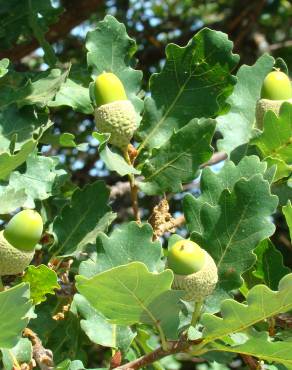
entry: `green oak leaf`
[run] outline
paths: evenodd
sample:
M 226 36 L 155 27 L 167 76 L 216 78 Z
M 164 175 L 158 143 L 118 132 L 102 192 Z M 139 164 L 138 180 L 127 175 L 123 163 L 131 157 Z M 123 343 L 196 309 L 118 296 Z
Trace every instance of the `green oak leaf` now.
M 95 239 L 96 235 L 99 231 L 105 231 L 114 218 L 110 208 L 107 204 L 109 196 L 109 190 L 103 181 L 96 181 L 95 183 L 85 186 L 82 190 L 78 189 L 74 191 L 70 204 L 63 208 L 60 215 L 56 217 L 53 224 L 52 231 L 55 237 L 55 242 L 49 251 L 55 256 L 71 256 L 78 254 L 87 245 L 89 240 Z
M 140 174 L 140 171 L 135 169 L 132 165 L 128 164 L 125 160 L 121 155 L 110 150 L 108 146 L 105 146 L 104 148 L 99 151 L 100 157 L 103 161 L 109 170 L 117 172 L 120 176 L 124 176 L 128 174 L 133 174 L 137 175 Z
M 38 156 L 36 152 L 32 152 L 28 157 L 26 161 L 26 170 L 23 174 L 17 171 L 11 173 L 9 180 L 8 188 L 14 188 L 15 192 L 25 190 L 26 196 L 26 200 L 23 205 L 28 208 L 35 208 L 35 200 L 44 200 L 51 196 L 54 190 L 54 184 L 58 181 L 64 181 L 67 177 L 66 172 L 62 169 L 55 169 L 59 164 L 59 158 L 53 157 Z
M 112 323 L 120 325 L 132 325 L 138 323 L 160 326 L 168 338 L 176 338 L 179 321 L 179 313 L 180 309 L 179 300 L 184 292 L 178 291 L 170 290 L 173 279 L 173 274 L 171 270 L 166 270 L 160 273 L 150 273 L 145 265 L 140 262 L 134 262 L 129 264 L 116 267 L 101 273 L 89 279 L 79 275 L 76 278 L 78 291 L 89 301 L 92 306 L 106 317 Z
M 201 228 L 200 211 L 203 205 L 207 203 L 213 206 L 216 206 L 223 191 L 227 188 L 231 193 L 235 184 L 242 178 L 249 179 L 258 174 L 262 174 L 266 179 L 267 171 L 267 166 L 265 162 L 261 162 L 257 156 L 244 157 L 236 166 L 232 161 L 226 161 L 222 169 L 217 173 L 213 172 L 208 166 L 202 172 L 200 182 L 200 187 L 201 193 L 200 197 L 196 198 L 189 194 L 186 195 L 184 199 L 184 211 L 189 232 L 200 232 Z
M 233 289 L 238 288 L 242 285 L 242 281 L 241 274 L 252 266 L 255 261 L 255 256 L 252 252 L 259 242 L 273 234 L 275 227 L 273 223 L 269 218 L 276 209 L 278 201 L 276 196 L 271 195 L 269 184 L 261 175 L 256 175 L 248 180 L 244 178 L 240 179 L 235 185 L 232 191 L 225 189 L 222 193 L 216 205 L 212 205 L 208 203 L 204 203 L 200 210 L 200 219 L 199 230 L 192 232 L 191 238 L 210 253 L 217 265 L 219 278 L 219 284 L 224 290 L 229 291 Z
M 129 327 L 125 326 L 119 326 L 114 324 L 110 324 L 105 318 L 105 317 L 95 310 L 83 296 L 79 294 L 75 294 L 72 304 L 71 309 L 72 312 L 81 317 L 80 324 L 82 329 L 93 343 L 106 347 L 121 349 L 123 351 L 127 351 L 133 340 L 135 335 Z
M 257 261 L 253 273 L 256 277 L 260 279 L 270 288 L 276 290 L 278 286 L 279 282 L 284 276 L 290 272 L 290 269 L 283 265 L 283 257 L 281 253 L 268 238 L 259 244 L 254 251 L 257 257 Z
M 261 56 L 253 66 L 242 65 L 237 74 L 238 81 L 231 96 L 227 99 L 227 103 L 230 104 L 231 108 L 229 112 L 222 116 L 217 118 L 218 125 L 217 127 L 223 136 L 223 139 L 218 140 L 218 146 L 219 150 L 229 153 L 237 147 L 249 141 L 252 136 L 252 132 L 255 119 L 256 102 L 260 97 L 261 87 L 264 79 L 268 73 L 272 70 L 274 63 L 274 59 L 270 56 L 266 54 Z
M 88 88 L 84 87 L 80 84 L 79 84 L 68 78 L 61 86 L 60 90 L 57 93 L 54 100 L 49 103 L 49 107 L 69 106 L 75 111 L 80 112 L 86 114 L 93 114 L 93 108 L 90 101 L 89 92 Z
M 236 78 L 230 74 L 238 61 L 238 56 L 232 53 L 232 43 L 223 33 L 204 28 L 193 37 L 184 48 L 174 44 L 169 44 L 166 48 L 166 62 L 161 72 L 152 75 L 150 82 L 151 97 L 147 97 L 145 101 L 145 109 L 142 121 L 137 136 L 141 142 L 139 152 L 145 148 L 159 147 L 168 140 L 174 130 L 178 130 L 187 124 L 191 119 L 204 117 L 211 118 L 225 111 L 228 107 L 226 100 L 232 91 Z
M 283 313 L 292 309 L 292 296 L 291 292 L 292 286 L 292 274 L 288 274 L 280 280 L 278 291 L 273 291 L 264 285 L 257 285 L 248 292 L 246 299 L 246 303 L 240 303 L 231 299 L 224 300 L 221 306 L 221 318 L 207 313 L 202 316 L 201 322 L 204 327 L 203 335 L 205 343 L 211 342 L 215 340 L 222 339 L 227 335 L 238 332 L 243 331 L 257 323 L 275 315 L 279 313 Z
M 16 137 L 15 144 L 15 150 L 19 150 L 23 144 L 27 142 L 33 138 L 33 135 L 38 135 L 41 129 L 45 129 L 49 126 L 48 115 L 47 113 L 43 111 L 37 112 L 34 108 L 30 106 L 26 106 L 20 109 L 13 105 L 11 105 L 1 112 L 0 113 L 0 152 L 9 150 L 11 141 Z
M 75 148 L 80 151 L 84 151 L 84 152 L 88 150 L 88 143 L 79 143 L 81 144 L 76 143 L 75 139 L 75 135 L 71 133 L 62 133 L 58 135 L 55 133 L 46 133 L 41 137 L 40 142 L 43 143 L 51 145 L 64 147 L 69 148 Z
M 0 348 L 11 348 L 16 345 L 20 337 L 23 330 L 26 326 L 29 320 L 28 313 L 32 306 L 32 304 L 29 298 L 29 284 L 22 283 L 0 293 Z
M 0 109 L 7 108 L 10 104 L 15 104 L 19 107 L 22 107 L 26 105 L 37 105 L 44 108 L 53 99 L 63 83 L 67 79 L 68 71 L 63 72 L 59 69 L 52 69 L 47 71 L 35 73 L 33 77 L 29 74 L 29 79 L 23 77 L 23 74 L 13 72 L 9 73 L 1 80 L 0 99 Z
M 90 369 L 86 369 L 83 364 L 80 360 L 76 360 L 72 361 L 68 359 L 63 361 L 54 368 L 54 370 L 108 370 L 108 368 L 100 368 Z
M 14 211 L 18 208 L 23 207 L 25 203 L 27 200 L 27 196 L 26 192 L 24 188 L 17 190 L 11 186 L 9 185 L 7 186 L 0 186 L 0 215 L 3 214 L 8 214 Z
M 56 273 L 45 265 L 42 264 L 36 267 L 31 264 L 26 271 L 24 277 L 23 275 L 22 281 L 26 282 L 30 284 L 30 296 L 33 301 L 34 305 L 40 304 L 46 300 L 46 294 L 55 294 L 55 289 L 60 289 L 58 282 L 58 278 Z
M 136 42 L 128 36 L 124 25 L 116 20 L 113 16 L 107 15 L 103 21 L 98 22 L 96 29 L 90 32 L 88 32 L 86 40 L 86 47 L 88 51 L 87 58 L 88 65 L 92 68 L 93 76 L 96 76 L 104 71 L 116 74 L 124 84 L 128 99 L 131 100 L 137 111 L 142 111 L 143 103 L 137 95 L 140 89 L 142 76 L 142 72 L 134 69 L 136 62 L 134 55 L 137 50 Z
M 200 120 L 194 119 L 185 126 L 173 134 L 167 142 L 158 149 L 154 149 L 151 156 L 147 159 L 142 169 L 142 173 L 145 179 L 139 185 L 142 191 L 148 194 L 161 194 L 168 191 L 173 192 L 178 192 L 182 190 L 182 184 L 193 180 L 201 164 L 209 160 L 213 151 L 210 145 L 215 129 L 215 121 L 210 119 L 204 120 Z
M 29 140 L 29 141 L 22 145 L 19 151 L 15 154 L 11 154 L 7 152 L 1 153 L 0 156 L 0 180 L 6 180 L 10 173 L 18 167 L 25 162 L 29 154 L 33 152 L 36 146 L 37 142 L 33 140 Z
M 9 59 L 5 58 L 4 58 L 0 60 L 0 78 L 2 78 L 8 71 L 8 67 L 10 62 Z
M 15 358 L 19 364 L 26 363 L 30 363 L 32 359 L 32 345 L 31 341 L 27 338 L 21 338 L 17 344 L 12 348 L 10 350 L 6 349 L 1 349 L 2 355 L 2 359 L 3 365 L 5 370 L 8 369 L 13 369 L 15 362 Z
M 158 241 L 152 241 L 153 235 L 153 230 L 149 224 L 144 224 L 140 225 L 133 221 L 129 223 L 121 225 L 114 229 L 109 237 L 103 233 L 99 233 L 96 240 L 97 252 L 95 256 L 81 263 L 79 270 L 79 274 L 89 278 L 103 271 L 135 261 L 143 262 L 151 272 L 159 271 L 159 264 L 162 253 L 161 243 Z
M 266 112 L 264 119 L 264 125 L 263 132 L 258 136 L 252 140 L 252 144 L 256 145 L 259 149 L 264 159 L 268 159 L 269 165 L 280 164 L 279 168 L 281 172 L 277 171 L 276 180 L 287 176 L 292 173 L 292 117 L 291 119 L 292 111 L 292 104 L 285 102 L 281 105 L 280 111 L 278 117 L 274 112 L 270 111 Z
M 221 351 L 235 353 L 241 353 L 249 356 L 253 356 L 271 363 L 281 364 L 285 365 L 285 369 L 292 369 L 292 361 L 291 342 L 277 341 L 271 341 L 267 333 L 263 332 L 259 332 L 253 331 L 253 335 L 249 335 L 249 338 L 244 342 L 238 345 L 228 346 L 218 342 L 212 343 L 211 348 L 212 351 Z
M 290 238 L 292 242 L 292 207 L 290 199 L 287 204 L 287 205 L 282 207 L 282 211 L 286 219 L 287 224 L 289 229 L 290 234 Z
M 99 146 L 98 148 L 100 157 L 103 161 L 109 170 L 117 172 L 120 176 L 124 176 L 128 174 L 136 174 L 136 175 L 140 174 L 140 171 L 136 169 L 131 165 L 126 162 L 126 161 L 119 153 L 111 151 L 107 145 L 108 141 L 110 137 L 110 134 L 106 133 L 93 132 L 92 134 L 93 138 L 99 141 Z

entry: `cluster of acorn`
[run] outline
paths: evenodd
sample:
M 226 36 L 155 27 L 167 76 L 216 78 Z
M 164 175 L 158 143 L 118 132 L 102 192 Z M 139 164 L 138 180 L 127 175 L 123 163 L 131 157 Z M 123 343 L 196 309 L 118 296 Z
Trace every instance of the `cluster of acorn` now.
M 125 151 L 137 127 L 138 117 L 132 103 L 128 99 L 123 85 L 119 78 L 112 73 L 105 72 L 96 77 L 94 90 L 95 120 L 97 128 L 100 132 L 110 134 L 109 142 L 123 151 Z M 204 301 L 205 297 L 212 293 L 216 285 L 218 277 L 216 264 L 210 255 L 193 241 L 182 239 L 173 244 L 168 252 L 167 265 L 174 273 L 173 288 L 185 291 L 183 299 L 198 302 Z M 43 229 L 42 217 L 34 210 L 23 210 L 14 216 L 9 222 L 4 230 L 0 232 L 0 276 L 7 275 L 14 275 L 22 272 L 29 264 L 33 257 L 35 248 L 41 237 Z M 271 110 L 278 114 L 281 104 L 285 101 L 292 102 L 292 90 L 289 78 L 282 72 L 275 70 L 267 75 L 262 86 L 261 99 L 257 102 L 256 117 L 258 128 L 262 129 L 264 115 L 267 110 Z

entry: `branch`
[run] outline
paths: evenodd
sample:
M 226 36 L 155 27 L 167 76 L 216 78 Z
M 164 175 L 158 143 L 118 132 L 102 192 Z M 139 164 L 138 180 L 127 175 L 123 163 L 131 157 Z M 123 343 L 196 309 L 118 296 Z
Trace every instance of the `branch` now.
M 210 160 L 204 163 L 200 166 L 200 168 L 204 168 L 208 166 L 214 165 L 221 162 L 222 161 L 227 159 L 228 157 L 228 155 L 224 152 L 217 152 L 213 154 Z
M 48 42 L 52 44 L 63 38 L 75 27 L 81 23 L 89 18 L 92 13 L 96 13 L 98 9 L 103 5 L 103 0 L 71 0 L 69 3 L 70 5 L 60 17 L 57 23 L 51 26 L 45 37 Z M 8 58 L 14 62 L 18 61 L 38 48 L 39 44 L 37 40 L 34 37 L 31 42 L 27 44 L 16 45 L 8 50 L 0 51 L 0 59 L 4 58 Z
M 33 347 L 33 357 L 41 370 L 52 370 L 54 369 L 53 356 L 51 351 L 47 349 L 44 348 L 41 341 L 38 337 L 31 329 L 27 328 L 25 330 L 24 328 L 23 336 L 27 337 L 32 343 Z
M 184 352 L 188 350 L 192 345 L 196 345 L 202 342 L 202 339 L 191 341 L 180 341 L 168 342 L 168 350 L 164 350 L 160 347 L 152 352 L 145 355 L 124 365 L 118 367 L 115 369 L 124 370 L 135 370 L 146 366 L 162 358 L 172 354 Z

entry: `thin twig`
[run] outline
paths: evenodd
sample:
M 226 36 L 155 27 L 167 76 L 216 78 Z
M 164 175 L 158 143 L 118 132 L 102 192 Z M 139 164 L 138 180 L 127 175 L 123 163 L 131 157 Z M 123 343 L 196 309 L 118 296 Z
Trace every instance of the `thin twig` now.
M 217 152 L 213 154 L 210 160 L 204 163 L 199 167 L 201 168 L 205 168 L 205 167 L 209 166 L 222 162 L 222 161 L 227 159 L 228 157 L 227 153 L 223 152 Z
M 47 349 L 44 348 L 41 341 L 37 335 L 37 334 L 32 331 L 31 329 L 27 328 L 25 330 L 24 328 L 23 336 L 27 337 L 32 343 L 33 347 L 33 357 L 41 370 L 53 370 L 54 368 L 53 355 L 51 351 Z
M 135 182 L 135 177 L 133 174 L 129 174 L 128 176 L 129 180 L 131 193 L 131 197 L 133 212 L 135 220 L 139 223 L 141 223 L 138 200 L 138 188 Z M 132 162 L 128 152 L 128 150 L 127 148 L 124 152 L 124 157 L 126 161 L 129 165 L 132 165 Z
M 165 352 L 162 347 L 160 347 L 152 352 L 145 355 L 124 365 L 118 367 L 115 369 L 124 370 L 135 370 L 141 368 L 150 364 L 166 356 L 177 353 L 181 353 L 187 351 L 191 346 L 199 344 L 202 342 L 202 339 L 191 341 L 182 341 L 168 342 L 168 348 Z
M 251 356 L 243 354 L 241 354 L 241 357 L 244 362 L 248 367 L 251 370 L 258 370 L 260 367 L 259 363 L 256 359 Z

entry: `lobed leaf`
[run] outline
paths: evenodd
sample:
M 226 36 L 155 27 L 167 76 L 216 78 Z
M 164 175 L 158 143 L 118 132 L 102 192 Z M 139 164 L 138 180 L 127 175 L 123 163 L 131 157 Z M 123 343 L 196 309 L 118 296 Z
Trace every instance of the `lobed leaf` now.
M 283 257 L 281 253 L 268 238 L 259 244 L 254 251 L 257 257 L 257 261 L 253 273 L 256 277 L 261 279 L 268 287 L 275 290 L 278 286 L 279 282 L 284 276 L 290 272 L 290 269 L 283 264 Z
M 0 293 L 0 348 L 10 348 L 14 347 L 17 343 L 21 335 L 22 331 L 26 326 L 29 320 L 28 313 L 32 306 L 32 304 L 29 298 L 29 285 L 23 283 L 4 291 Z
M 211 168 L 207 167 L 203 169 L 200 180 L 200 186 L 201 194 L 197 199 L 188 193 L 183 200 L 184 206 L 184 212 L 186 217 L 187 225 L 189 232 L 200 232 L 201 228 L 200 211 L 204 204 L 207 203 L 213 206 L 217 205 L 221 195 L 224 190 L 227 189 L 232 192 L 235 185 L 240 179 L 244 178 L 248 180 L 259 173 L 265 176 L 267 167 L 266 162 L 261 162 L 257 156 L 244 157 L 236 166 L 232 161 L 226 161 L 222 169 L 216 174 Z
M 278 165 L 276 180 L 278 180 L 283 177 L 288 177 L 292 171 L 292 117 L 291 119 L 292 111 L 292 104 L 285 102 L 281 105 L 280 111 L 278 117 L 274 112 L 270 111 L 266 112 L 264 119 L 264 125 L 263 132 L 258 136 L 252 140 L 252 144 L 255 144 L 259 149 L 264 159 L 268 162 L 270 166 L 274 164 Z
M 131 100 L 137 111 L 141 111 L 143 105 L 142 100 L 138 98 L 137 94 L 140 89 L 142 76 L 142 72 L 133 69 L 136 63 L 134 56 L 137 49 L 136 42 L 128 36 L 124 24 L 120 23 L 112 15 L 107 15 L 103 21 L 98 22 L 96 29 L 94 31 L 88 32 L 86 40 L 86 47 L 88 51 L 87 58 L 88 67 L 91 67 L 94 76 L 95 76 L 103 72 L 111 72 L 117 75 L 123 83 L 129 100 Z
M 226 100 L 230 94 L 236 81 L 235 77 L 230 74 L 231 70 L 235 67 L 239 56 L 232 54 L 232 43 L 225 34 L 205 28 L 193 37 L 185 48 L 170 43 L 166 48 L 166 62 L 161 72 L 153 75 L 150 80 L 151 97 L 147 97 L 145 101 L 145 109 L 141 125 L 138 131 L 138 137 L 141 142 L 139 152 L 145 148 L 151 149 L 163 145 L 170 137 L 174 130 L 178 130 L 184 126 L 193 118 L 213 117 L 225 111 L 228 107 Z
M 55 294 L 55 289 L 60 289 L 58 282 L 58 278 L 56 273 L 45 265 L 42 264 L 36 267 L 30 264 L 23 277 L 21 280 L 30 284 L 30 296 L 33 301 L 34 305 L 40 304 L 46 300 L 46 294 Z
M 176 338 L 179 321 L 178 316 L 180 309 L 179 300 L 184 292 L 170 290 L 173 278 L 173 274 L 171 270 L 166 270 L 160 273 L 150 273 L 145 265 L 140 262 L 132 262 L 130 264 L 119 266 L 101 273 L 89 279 L 79 275 L 76 278 L 78 291 L 85 297 L 96 310 L 104 315 L 112 323 L 122 325 L 132 325 L 138 323 L 143 323 L 156 326 L 160 325 L 168 338 Z
M 159 269 L 159 265 L 162 252 L 161 243 L 158 241 L 152 241 L 153 235 L 153 230 L 149 224 L 144 224 L 140 225 L 135 222 L 131 222 L 119 226 L 115 228 L 109 237 L 103 233 L 99 233 L 96 240 L 97 252 L 94 258 L 92 255 L 91 258 L 86 261 L 81 263 L 79 271 L 80 274 L 86 277 L 91 277 L 103 271 L 132 262 L 137 261 L 144 263 L 147 267 L 149 271 L 155 272 Z
M 109 323 L 105 318 L 105 317 L 95 310 L 83 296 L 79 294 L 75 294 L 71 307 L 71 311 L 77 315 L 81 316 L 80 326 L 92 342 L 105 347 L 115 348 L 127 351 L 129 347 L 135 336 L 135 334 L 129 327 L 125 326 L 121 326 L 114 324 Z
M 255 260 L 255 256 L 252 252 L 259 242 L 264 239 L 273 234 L 275 227 L 273 223 L 268 218 L 275 210 L 278 202 L 276 196 L 271 195 L 269 185 L 267 181 L 263 179 L 261 175 L 256 175 L 248 180 L 243 178 L 237 182 L 231 192 L 227 188 L 223 191 L 218 201 L 217 205 L 203 204 L 200 211 L 200 229 L 191 234 L 191 239 L 207 250 L 211 255 L 215 261 L 218 269 L 219 281 L 220 287 L 227 291 L 240 287 L 242 284 L 241 274 L 254 264 Z
M 237 147 L 245 143 L 249 142 L 253 134 L 253 129 L 255 118 L 256 101 L 260 98 L 261 87 L 264 79 L 268 73 L 272 70 L 274 63 L 274 59 L 270 56 L 266 54 L 259 58 L 253 66 L 242 65 L 239 69 L 237 75 L 238 81 L 231 96 L 227 99 L 227 103 L 230 104 L 231 108 L 229 112 L 222 116 L 217 118 L 218 125 L 218 129 L 223 136 L 223 139 L 218 140 L 218 146 L 219 150 L 229 153 Z
M 98 232 L 106 230 L 114 218 L 109 206 L 107 205 L 109 196 L 109 190 L 105 185 L 103 181 L 96 181 L 95 183 L 85 186 L 82 190 L 78 189 L 74 191 L 70 204 L 64 207 L 60 215 L 55 218 L 53 225 L 52 230 L 56 240 L 52 247 L 51 246 L 50 251 L 55 256 L 72 256 L 77 254 L 82 251 L 87 244 L 94 241 Z
M 224 338 L 224 336 L 243 331 L 257 323 L 275 315 L 289 311 L 292 307 L 292 274 L 288 274 L 280 280 L 278 291 L 273 291 L 264 285 L 258 285 L 252 288 L 248 293 L 246 299 L 246 303 L 240 303 L 231 299 L 224 300 L 221 306 L 221 318 L 207 313 L 202 315 L 201 323 L 205 326 L 203 333 L 204 341 L 209 342 Z
M 194 119 L 185 126 L 173 134 L 168 141 L 157 150 L 153 150 L 152 154 L 143 166 L 142 173 L 145 177 L 144 181 L 139 184 L 140 189 L 148 194 L 161 194 L 168 191 L 173 192 L 178 192 L 182 190 L 182 184 L 193 180 L 201 164 L 209 160 L 212 154 L 212 148 L 210 144 L 214 133 L 215 127 L 214 121 L 210 119 L 206 120 L 200 120 Z

